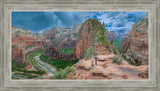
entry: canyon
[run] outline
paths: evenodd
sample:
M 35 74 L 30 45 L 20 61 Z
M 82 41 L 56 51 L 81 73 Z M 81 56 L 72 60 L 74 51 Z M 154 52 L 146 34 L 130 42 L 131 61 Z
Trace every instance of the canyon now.
M 39 72 L 38 75 L 44 79 L 51 79 L 55 77 L 59 78 L 68 79 L 148 79 L 148 70 L 146 71 L 148 68 L 148 18 L 147 16 L 134 24 L 132 28 L 124 37 L 120 34 L 116 32 L 112 31 L 107 31 L 101 23 L 96 19 L 87 19 L 84 23 L 80 23 L 73 25 L 73 28 L 64 28 L 54 27 L 49 30 L 45 30 L 40 33 L 33 33 L 32 31 L 12 26 L 12 61 L 22 64 L 24 64 L 26 68 L 24 68 L 25 71 L 28 70 L 36 72 Z M 117 39 L 121 39 L 123 38 L 122 42 L 121 41 L 122 49 L 123 53 L 120 53 L 112 42 Z M 68 63 L 70 65 L 63 69 L 59 68 L 60 62 L 64 62 L 63 65 L 67 65 L 65 64 L 66 60 Z M 62 50 L 65 49 L 73 50 L 70 54 L 62 53 L 67 50 Z M 54 71 L 53 73 L 47 70 L 51 67 Z M 68 69 L 73 69 L 73 71 L 67 72 Z M 67 74 L 67 77 L 63 76 L 62 78 L 62 74 Z M 136 64 L 140 64 L 140 66 L 136 66 Z M 42 58 L 46 58 L 43 61 Z M 55 64 L 59 64 L 56 67 Z M 33 78 L 38 80 L 39 78 Z M 28 74 L 33 76 L 33 74 Z M 37 77 L 37 73 L 36 76 L 33 77 Z

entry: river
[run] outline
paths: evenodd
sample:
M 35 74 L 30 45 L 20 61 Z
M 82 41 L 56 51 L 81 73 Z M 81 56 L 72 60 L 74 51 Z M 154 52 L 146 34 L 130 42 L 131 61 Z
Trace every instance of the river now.
M 39 65 L 45 70 L 46 70 L 46 74 L 42 75 L 41 78 L 52 77 L 54 76 L 52 75 L 56 72 L 56 68 L 51 65 L 46 63 L 42 61 L 41 61 L 39 57 L 41 56 L 39 55 L 38 55 L 34 57 L 35 60 L 40 63 L 44 65 L 42 66 L 43 65 Z M 23 76 L 12 75 L 12 77 L 14 77 L 22 79 L 29 79 L 31 78 L 21 77 Z M 39 78 L 41 77 L 37 77 L 37 79 Z M 35 79 L 34 77 L 33 79 Z

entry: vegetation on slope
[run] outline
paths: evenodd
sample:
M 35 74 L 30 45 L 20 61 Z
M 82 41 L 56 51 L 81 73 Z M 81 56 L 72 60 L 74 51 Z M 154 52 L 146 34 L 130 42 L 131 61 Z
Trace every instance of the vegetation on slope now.
M 122 48 L 121 43 L 122 39 L 115 39 L 114 41 L 113 39 L 113 44 L 117 49 L 119 52 L 120 53 L 122 53 Z
M 19 78 L 13 76 L 19 76 L 17 77 L 32 79 L 30 78 L 35 78 L 44 74 L 46 72 L 40 71 L 30 71 L 25 69 L 25 66 L 21 67 L 19 66 L 23 64 L 18 64 L 18 62 L 12 61 L 12 73 L 13 71 L 12 77 L 13 75 L 12 79 L 17 79 Z
M 41 60 L 47 63 L 52 65 L 53 66 L 57 68 L 55 69 L 59 70 L 61 67 L 61 69 L 65 69 L 68 65 L 70 68 L 73 64 L 77 63 L 77 60 L 69 61 L 62 60 L 56 59 L 54 59 L 49 56 L 41 55 L 40 58 Z
M 86 60 L 92 57 L 93 49 L 93 47 L 91 47 L 87 49 L 85 53 L 85 58 L 84 56 L 85 60 Z
M 30 52 L 26 54 L 26 58 L 27 64 L 25 64 L 20 63 L 15 61 L 12 61 L 12 69 L 13 75 L 12 73 L 13 77 L 11 78 L 16 79 L 18 79 L 16 76 L 23 78 L 29 78 L 27 79 L 34 78 L 35 78 L 44 74 L 45 74 L 45 72 L 37 63 L 34 58 L 36 55 L 41 54 L 44 52 L 41 50 L 38 51 Z M 26 68 L 25 68 L 27 65 L 28 64 L 29 65 L 31 65 L 32 63 L 32 65 L 37 71 L 30 70 L 26 70 Z
M 26 57 L 26 61 L 27 60 L 32 64 L 34 68 L 40 71 L 44 71 L 44 69 L 40 66 L 42 66 L 44 65 L 36 61 L 34 57 L 38 55 L 39 55 L 43 54 L 43 50 L 37 50 L 39 51 L 35 51 L 27 53 L 26 56 L 30 55 L 28 56 L 30 57 Z
M 53 75 L 55 76 L 51 79 L 64 79 L 72 72 L 74 72 L 74 69 L 68 66 L 64 69 L 64 70 L 60 68 L 58 72 Z
M 73 54 L 74 49 L 67 49 L 61 48 L 63 49 L 58 49 L 61 53 L 68 54 Z
M 89 22 L 88 25 L 88 26 L 92 32 L 93 38 L 95 41 L 94 40 L 92 44 L 95 42 L 100 43 L 105 46 L 106 50 L 112 52 L 116 53 L 114 54 L 119 54 L 119 53 L 116 47 L 114 47 L 112 43 L 113 43 L 113 41 L 109 41 L 107 37 L 108 33 L 107 35 L 108 31 L 107 33 L 108 30 L 104 28 L 107 26 L 105 23 L 103 23 L 101 24 L 97 19 L 93 19 L 91 18 L 87 20 L 86 19 L 85 23 L 86 21 L 91 22 L 91 26 Z M 90 48 L 88 48 L 85 52 L 85 59 L 87 59 L 92 58 L 90 57 L 94 54 L 92 54 L 93 50 L 93 45 L 91 45 Z
M 96 37 L 97 35 L 97 40 L 95 41 L 98 41 L 102 43 L 103 45 L 108 47 L 109 45 L 110 47 L 110 42 L 108 40 L 106 34 L 107 36 L 107 31 L 104 27 L 103 25 L 99 25 L 97 26 L 98 30 L 97 34 Z
M 126 57 L 123 53 L 122 56 L 128 63 L 132 65 L 139 66 L 142 64 L 138 63 L 138 59 L 133 59 L 133 57 Z
M 104 28 L 107 26 L 107 25 L 103 23 L 102 25 L 97 19 L 93 19 L 91 18 L 85 21 L 90 21 L 92 23 L 92 27 L 89 26 L 91 30 L 95 31 L 94 32 L 93 37 L 94 38 L 96 42 L 101 42 L 104 46 L 109 47 L 110 46 L 110 42 L 107 38 L 107 29 Z

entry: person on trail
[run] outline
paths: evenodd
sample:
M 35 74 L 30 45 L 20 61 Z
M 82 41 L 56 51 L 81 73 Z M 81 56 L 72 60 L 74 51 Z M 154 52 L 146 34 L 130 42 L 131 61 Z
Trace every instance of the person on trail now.
M 95 65 L 97 65 L 97 57 L 96 56 L 94 57 L 95 61 Z

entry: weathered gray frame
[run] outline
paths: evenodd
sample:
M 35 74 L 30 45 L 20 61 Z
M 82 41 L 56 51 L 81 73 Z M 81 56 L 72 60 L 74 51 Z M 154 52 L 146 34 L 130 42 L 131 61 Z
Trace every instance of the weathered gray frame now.
M 138 90 L 136 91 L 143 90 L 150 91 L 152 90 L 157 91 L 160 87 L 160 76 L 159 78 L 160 73 L 159 71 L 160 48 L 159 50 L 160 41 L 157 40 L 160 39 L 159 25 L 160 19 L 159 20 L 160 16 L 159 8 L 160 0 L 87 0 L 89 1 L 81 0 L 28 0 L 1 0 L 0 3 L 0 91 L 3 90 L 8 90 L 15 91 L 22 90 L 26 91 L 31 90 L 35 91 L 52 90 L 56 90 L 54 91 L 61 90 L 74 90 L 72 91 L 79 90 L 85 90 L 90 91 L 97 90 L 113 90 L 117 91 L 124 90 L 130 90 L 128 91 Z M 11 11 L 29 11 L 27 10 L 33 11 L 145 11 L 149 12 L 149 70 L 150 74 L 148 80 L 33 80 L 11 80 L 11 74 L 10 76 L 11 70 Z

